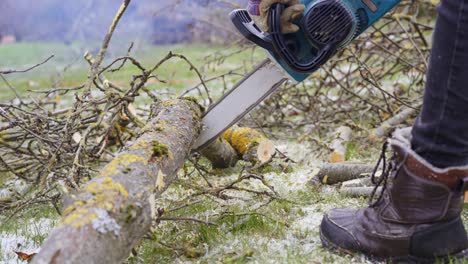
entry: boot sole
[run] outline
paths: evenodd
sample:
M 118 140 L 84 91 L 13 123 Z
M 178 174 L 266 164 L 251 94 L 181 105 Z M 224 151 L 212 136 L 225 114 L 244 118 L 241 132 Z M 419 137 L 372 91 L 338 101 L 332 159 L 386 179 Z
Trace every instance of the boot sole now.
M 353 256 L 357 254 L 363 254 L 367 259 L 371 261 L 401 263 L 433 263 L 436 261 L 442 261 L 442 263 L 453 263 L 453 259 L 460 260 L 468 260 L 468 249 L 463 250 L 455 254 L 447 256 L 443 256 L 435 258 L 422 258 L 410 255 L 406 256 L 392 257 L 377 257 L 365 255 L 365 254 L 349 250 L 342 248 L 329 240 L 323 235 L 320 229 L 320 238 L 324 247 L 328 249 L 333 252 L 342 253 Z

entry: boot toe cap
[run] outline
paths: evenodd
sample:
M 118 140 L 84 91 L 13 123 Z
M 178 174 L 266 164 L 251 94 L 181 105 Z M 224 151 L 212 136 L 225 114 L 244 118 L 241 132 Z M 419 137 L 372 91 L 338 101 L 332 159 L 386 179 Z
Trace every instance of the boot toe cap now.
M 344 251 L 353 252 L 359 251 L 359 244 L 355 238 L 352 231 L 356 210 L 348 209 L 334 209 L 323 217 L 320 228 L 321 237 L 324 246 L 328 248 L 333 248 Z

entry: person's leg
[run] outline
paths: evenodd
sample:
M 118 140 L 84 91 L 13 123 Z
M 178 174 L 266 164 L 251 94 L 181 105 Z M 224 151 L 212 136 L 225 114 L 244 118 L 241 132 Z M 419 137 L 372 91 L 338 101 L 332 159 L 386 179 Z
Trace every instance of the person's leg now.
M 468 164 L 468 0 L 444 0 L 438 8 L 439 13 L 433 39 L 433 46 L 430 59 L 430 64 L 427 75 L 427 82 L 422 111 L 413 128 L 412 148 L 420 155 L 435 166 L 440 167 L 459 166 Z
M 460 215 L 463 208 L 463 196 L 468 187 L 468 0 L 443 0 L 438 9 L 440 15 L 437 20 L 422 113 L 412 128 L 397 130 L 389 141 L 394 154 L 389 168 L 382 173 L 383 188 L 387 187 L 377 202 L 364 209 L 335 209 L 324 216 L 320 228 L 321 239 L 325 247 L 346 252 L 358 252 L 382 259 L 421 261 L 433 262 L 435 257 L 445 257 L 452 254 L 468 259 L 468 238 Z

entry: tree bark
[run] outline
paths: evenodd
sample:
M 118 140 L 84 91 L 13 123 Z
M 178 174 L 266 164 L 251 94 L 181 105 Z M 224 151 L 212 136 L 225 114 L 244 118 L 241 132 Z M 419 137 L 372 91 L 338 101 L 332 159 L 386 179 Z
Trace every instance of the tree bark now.
M 245 127 L 233 127 L 223 133 L 222 138 L 228 142 L 243 160 L 248 161 L 254 163 L 264 163 L 270 160 L 276 151 L 274 144 L 268 139 L 259 132 L 251 128 Z
M 326 163 L 321 166 L 320 170 L 317 175 L 323 184 L 334 184 L 351 180 L 368 176 L 373 172 L 375 166 L 370 164 L 350 163 Z
M 412 108 L 403 108 L 401 111 L 394 116 L 387 120 L 382 123 L 378 128 L 374 129 L 370 135 L 370 139 L 375 142 L 379 141 L 383 139 L 390 134 L 388 133 L 397 126 L 403 123 L 409 119 L 416 113 L 416 110 Z
M 199 152 L 204 156 L 211 161 L 213 168 L 226 168 L 234 166 L 241 159 L 255 164 L 258 163 L 262 164 L 270 160 L 276 152 L 276 149 L 273 143 L 259 132 L 251 128 L 234 126 L 222 134 L 218 139 Z
M 155 198 L 160 196 L 177 176 L 177 172 L 184 162 L 194 141 L 198 135 L 201 128 L 200 122 L 201 112 L 200 107 L 191 101 L 182 99 L 162 103 L 158 114 L 146 125 L 138 139 L 132 143 L 111 162 L 100 171 L 99 175 L 82 188 L 80 192 L 72 198 L 73 203 L 64 210 L 60 225 L 56 227 L 44 243 L 40 252 L 33 259 L 33 263 L 121 263 L 128 257 L 132 249 L 149 230 L 153 220 L 157 214 L 155 210 Z
M 330 156 L 330 162 L 333 163 L 340 163 L 345 161 L 346 159 L 346 155 L 348 147 L 347 146 L 349 142 L 351 139 L 352 134 L 352 130 L 349 127 L 343 126 L 337 129 L 334 134 L 334 139 L 331 144 L 331 148 L 333 151 Z
M 211 163 L 213 168 L 227 168 L 235 166 L 238 160 L 238 154 L 228 142 L 221 137 L 212 143 L 205 148 L 199 152 L 208 159 Z

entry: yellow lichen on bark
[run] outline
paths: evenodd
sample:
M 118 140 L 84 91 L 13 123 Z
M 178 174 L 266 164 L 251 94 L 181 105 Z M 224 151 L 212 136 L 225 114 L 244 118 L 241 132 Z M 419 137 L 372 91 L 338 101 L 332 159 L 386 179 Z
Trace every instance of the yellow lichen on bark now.
M 122 184 L 115 182 L 112 178 L 108 177 L 104 177 L 101 181 L 102 182 L 94 182 L 88 185 L 84 188 L 84 190 L 89 192 L 92 194 L 96 195 L 104 193 L 110 191 L 115 191 L 119 194 L 123 196 L 124 198 L 128 198 L 128 192 Z
M 145 140 L 139 140 L 128 149 L 133 150 L 143 150 L 148 151 L 150 149 L 151 143 L 149 141 Z
M 276 151 L 273 143 L 259 132 L 251 128 L 245 127 L 232 127 L 222 134 L 222 138 L 231 145 L 233 149 L 237 152 L 242 159 L 256 163 L 259 162 L 264 163 L 270 160 Z
M 244 155 L 251 145 L 257 143 L 266 138 L 262 134 L 255 130 L 251 128 L 243 127 L 234 127 L 229 129 L 223 133 L 222 138 L 226 140 L 240 155 Z
M 62 223 L 65 224 L 71 225 L 76 228 L 81 227 L 90 223 L 97 218 L 97 214 L 93 211 L 96 209 L 102 209 L 112 213 L 116 207 L 115 205 L 121 198 L 125 200 L 129 196 L 128 192 L 122 184 L 115 182 L 111 177 L 104 177 L 106 178 L 101 178 L 97 181 L 89 184 L 84 188 L 84 193 L 86 197 L 86 201 L 80 200 L 75 201 L 74 204 L 68 207 L 64 210 Z
M 132 165 L 136 163 L 143 163 L 144 167 L 148 164 L 148 160 L 141 156 L 133 154 L 124 154 L 119 156 L 114 159 L 107 165 L 103 168 L 99 177 L 110 177 L 118 174 L 119 172 L 119 168 L 123 169 Z
M 63 219 L 62 223 L 68 225 L 70 225 L 76 228 L 79 228 L 90 223 L 95 219 L 97 218 L 97 214 L 93 212 L 91 212 L 86 208 L 74 208 L 72 212 L 67 216 Z

